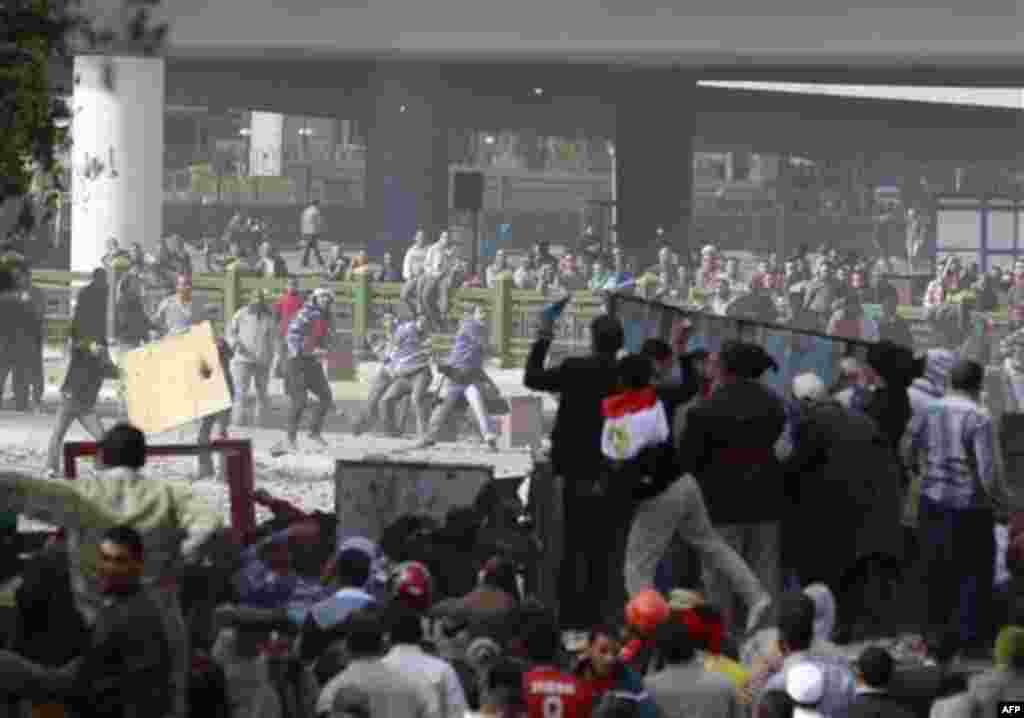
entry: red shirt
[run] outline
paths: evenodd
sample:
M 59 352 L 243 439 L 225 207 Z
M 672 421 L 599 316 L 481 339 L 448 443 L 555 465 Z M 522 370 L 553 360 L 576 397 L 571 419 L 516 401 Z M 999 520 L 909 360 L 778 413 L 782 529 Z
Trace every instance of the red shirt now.
M 533 668 L 524 677 L 524 694 L 527 706 L 527 718 L 590 718 L 592 709 L 593 695 L 583 682 L 572 675 L 550 666 Z
M 304 303 L 304 299 L 300 294 L 288 292 L 277 301 L 274 306 L 275 311 L 280 319 L 279 328 L 281 337 L 286 338 L 288 327 L 291 321 L 302 307 Z

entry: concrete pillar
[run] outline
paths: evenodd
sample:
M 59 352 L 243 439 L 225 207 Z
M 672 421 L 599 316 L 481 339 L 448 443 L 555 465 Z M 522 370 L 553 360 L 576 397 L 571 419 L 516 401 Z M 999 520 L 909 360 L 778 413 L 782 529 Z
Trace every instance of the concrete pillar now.
M 74 63 L 72 150 L 71 271 L 90 271 L 99 266 L 108 240 L 115 237 L 125 249 L 137 241 L 148 251 L 154 250 L 162 232 L 165 79 L 165 66 L 162 58 L 87 56 L 76 56 Z
M 449 192 L 447 103 L 445 99 L 445 85 L 439 65 L 382 61 L 371 75 L 371 93 L 374 103 L 369 125 L 365 185 L 369 249 L 370 256 L 378 256 L 389 250 L 398 258 L 420 226 L 434 239 L 448 224 Z
M 283 173 L 284 135 L 284 114 L 253 111 L 251 114 L 249 138 L 249 175 L 255 177 L 280 177 Z
M 651 261 L 656 253 L 656 232 L 658 227 L 664 227 L 666 237 L 679 252 L 686 252 L 692 211 L 696 76 L 673 70 L 644 70 L 625 71 L 617 76 L 615 172 L 619 245 L 629 254 L 638 258 L 638 269 Z

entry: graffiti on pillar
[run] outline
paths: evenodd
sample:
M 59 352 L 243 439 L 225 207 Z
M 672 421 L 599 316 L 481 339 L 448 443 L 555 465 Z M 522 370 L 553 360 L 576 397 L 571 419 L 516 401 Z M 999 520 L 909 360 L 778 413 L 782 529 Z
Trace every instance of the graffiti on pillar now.
M 92 201 L 105 186 L 109 195 L 109 183 L 120 176 L 116 168 L 116 159 L 114 147 L 108 147 L 106 162 L 98 155 L 93 155 L 87 152 L 83 154 L 83 160 L 73 168 L 74 175 L 81 189 L 74 193 L 74 204 L 87 212 Z

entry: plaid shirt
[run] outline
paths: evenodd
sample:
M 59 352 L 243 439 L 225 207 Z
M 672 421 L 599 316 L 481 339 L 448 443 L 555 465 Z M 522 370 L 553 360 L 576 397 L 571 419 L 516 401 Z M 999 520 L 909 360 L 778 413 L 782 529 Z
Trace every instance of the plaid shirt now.
M 967 396 L 952 394 L 933 402 L 912 418 L 908 434 L 907 459 L 908 466 L 919 466 L 922 477 L 922 495 L 944 506 L 959 509 L 978 508 L 987 506 L 996 486 L 998 466 L 994 425 L 987 411 Z
M 316 304 L 311 296 L 288 325 L 286 340 L 289 356 L 294 357 L 310 355 L 317 347 L 325 347 L 329 345 L 331 329 L 330 323 L 331 319 L 328 313 Z M 322 336 L 318 336 L 317 327 L 319 326 L 326 330 Z
M 419 328 L 415 320 L 410 320 L 400 325 L 395 331 L 386 363 L 388 370 L 395 375 L 401 376 L 413 373 L 430 365 L 432 357 L 429 340 Z
M 454 341 L 448 360 L 448 364 L 455 369 L 466 371 L 483 368 L 487 339 L 487 325 L 473 317 L 466 317 L 462 322 Z

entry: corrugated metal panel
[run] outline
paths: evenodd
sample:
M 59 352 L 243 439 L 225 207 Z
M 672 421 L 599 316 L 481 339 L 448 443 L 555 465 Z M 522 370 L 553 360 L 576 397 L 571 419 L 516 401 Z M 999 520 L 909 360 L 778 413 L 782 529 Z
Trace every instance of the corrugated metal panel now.
M 494 480 L 494 468 L 488 465 L 444 464 L 367 459 L 362 461 L 337 461 L 335 473 L 335 497 L 339 540 L 358 535 L 378 542 L 384 529 L 402 515 L 427 515 L 442 523 L 450 508 L 472 505 L 480 491 L 487 483 Z

